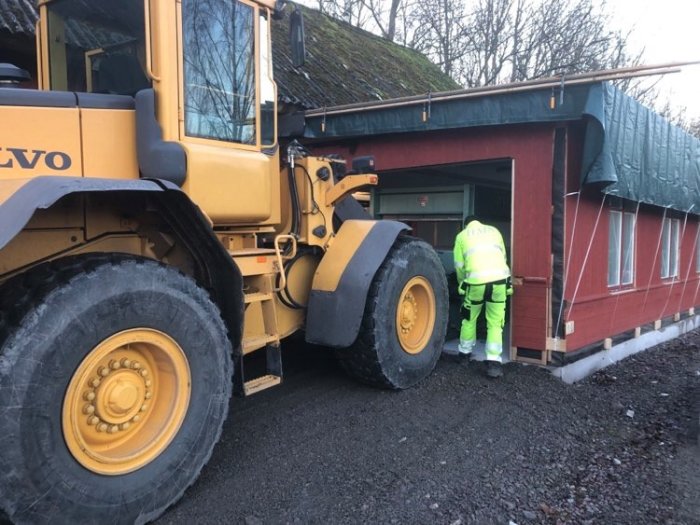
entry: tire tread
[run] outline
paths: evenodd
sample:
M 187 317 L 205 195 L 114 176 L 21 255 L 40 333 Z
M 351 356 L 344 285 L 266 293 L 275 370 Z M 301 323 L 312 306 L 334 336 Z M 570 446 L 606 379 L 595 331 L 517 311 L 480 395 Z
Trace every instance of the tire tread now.
M 139 265 L 157 265 L 163 273 L 175 271 L 190 282 L 191 288 L 187 292 L 192 294 L 201 293 L 202 297 L 211 302 L 209 294 L 190 277 L 173 267 L 151 259 L 118 253 L 90 254 L 67 257 L 42 264 L 10 279 L 0 286 L 0 362 L 2 358 L 2 349 L 5 342 L 19 330 L 24 317 L 40 304 L 42 300 L 62 285 L 66 285 L 76 276 L 89 274 L 105 265 L 118 265 L 126 263 L 135 263 Z M 135 523 L 145 523 L 155 519 L 183 496 L 185 492 L 198 478 L 202 469 L 208 462 L 213 452 L 213 445 L 206 453 L 188 484 L 183 485 L 168 503 L 160 508 L 149 510 L 144 509 L 143 513 L 136 518 Z M 13 511 L 12 504 L 0 489 L 0 519 L 11 516 Z M 224 394 L 229 400 L 232 392 L 233 367 L 231 359 L 228 359 L 228 376 Z M 219 441 L 228 412 L 228 402 L 225 402 L 222 424 L 217 426 L 214 444 Z M 225 326 L 219 312 L 219 322 Z
M 387 375 L 382 366 L 374 337 L 377 329 L 377 318 L 376 313 L 380 290 L 391 269 L 393 257 L 410 244 L 423 245 L 433 254 L 438 265 L 439 260 L 428 244 L 421 240 L 410 236 L 399 236 L 376 273 L 369 291 L 357 340 L 351 347 L 337 350 L 336 354 L 342 368 L 351 376 L 371 386 L 388 389 L 399 389 L 403 387 L 394 383 Z

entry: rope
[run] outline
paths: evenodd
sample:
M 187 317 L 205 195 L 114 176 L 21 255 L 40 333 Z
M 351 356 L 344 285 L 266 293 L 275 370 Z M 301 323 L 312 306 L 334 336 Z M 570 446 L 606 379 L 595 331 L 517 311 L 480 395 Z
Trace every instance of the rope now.
M 576 297 L 581 283 L 584 272 L 590 253 L 595 237 L 597 229 L 604 205 L 607 194 L 606 196 L 604 193 L 601 203 L 591 237 L 581 269 L 571 302 L 571 305 L 569 311 L 569 315 L 571 315 L 575 302 Z
M 672 291 L 675 284 L 678 278 L 680 278 L 680 262 L 679 258 L 681 253 L 680 246 L 682 245 L 682 241 L 684 237 L 687 224 L 688 215 L 692 206 L 685 214 L 684 222 L 682 231 L 679 237 L 676 247 L 676 265 L 678 268 L 678 272 L 676 272 L 674 267 L 674 274 L 672 277 L 671 285 L 669 287 L 668 295 L 665 303 L 657 319 L 662 319 L 664 313 L 670 302 Z M 674 229 L 671 226 L 670 233 L 671 235 Z M 681 295 L 681 301 L 682 299 L 682 293 Z M 669 257 L 671 255 L 669 252 Z
M 642 314 L 645 310 L 646 306 L 650 288 L 657 259 L 661 243 L 663 233 L 664 223 L 668 209 L 669 208 L 664 208 L 664 212 L 662 218 L 660 231 L 656 250 L 651 267 L 650 272 L 648 283 L 646 290 L 644 302 L 642 308 Z
M 693 297 L 693 305 L 695 305 L 697 300 L 698 294 L 700 291 L 700 279 L 698 279 L 698 284 L 697 282 L 695 293 Z M 696 239 L 696 245 L 699 238 L 700 240 L 700 225 L 699 223 L 698 233 Z
M 573 195 L 577 195 L 574 217 L 572 228 L 571 241 L 562 283 L 562 292 L 557 321 L 555 328 L 555 340 L 558 339 L 559 329 L 562 318 L 565 300 L 565 292 L 573 249 L 576 230 L 578 213 L 581 194 L 581 191 L 567 194 L 566 193 L 565 198 Z M 566 247 L 566 242 L 564 244 Z
M 682 308 L 682 303 L 685 292 L 690 276 L 693 260 L 693 255 L 697 253 L 698 238 L 700 240 L 700 222 L 698 225 L 698 230 L 696 233 L 695 238 L 693 242 L 693 246 L 689 260 L 687 270 L 685 276 L 684 285 L 680 297 L 677 310 L 679 312 Z M 695 298 L 697 295 L 698 288 L 700 288 L 700 281 L 699 279 L 695 295 L 693 298 L 692 307 L 695 303 Z M 697 261 L 696 265 L 700 263 Z

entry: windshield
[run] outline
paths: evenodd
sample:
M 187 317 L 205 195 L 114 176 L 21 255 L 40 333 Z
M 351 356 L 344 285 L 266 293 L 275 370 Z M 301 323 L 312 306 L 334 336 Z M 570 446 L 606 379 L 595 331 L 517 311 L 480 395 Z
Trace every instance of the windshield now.
M 144 17 L 143 0 L 58 0 L 47 5 L 49 81 L 51 90 L 120 94 L 133 96 L 137 91 L 150 87 L 150 83 L 144 71 Z

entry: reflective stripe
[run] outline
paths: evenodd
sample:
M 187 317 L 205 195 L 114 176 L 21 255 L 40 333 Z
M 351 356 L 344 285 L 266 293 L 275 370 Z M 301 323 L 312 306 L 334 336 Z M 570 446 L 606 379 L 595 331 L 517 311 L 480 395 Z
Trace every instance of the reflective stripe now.
M 497 244 L 481 245 L 474 246 L 470 248 L 464 252 L 464 258 L 467 259 L 476 253 L 480 252 L 491 251 L 495 250 L 502 254 L 505 254 L 501 246 Z
M 462 268 L 464 267 L 464 263 L 461 261 L 455 261 L 454 264 L 455 267 L 458 268 Z
M 463 354 L 467 354 L 471 353 L 477 341 L 473 340 L 471 341 L 460 341 L 458 348 L 459 352 Z
M 501 356 L 502 352 L 502 344 L 498 343 L 491 342 L 487 342 L 485 348 L 486 352 L 487 360 L 502 362 Z
M 493 270 L 480 271 L 467 273 L 466 279 L 475 279 L 482 280 L 486 282 L 489 280 L 493 280 L 504 279 L 510 276 L 510 271 L 506 269 L 499 269 Z

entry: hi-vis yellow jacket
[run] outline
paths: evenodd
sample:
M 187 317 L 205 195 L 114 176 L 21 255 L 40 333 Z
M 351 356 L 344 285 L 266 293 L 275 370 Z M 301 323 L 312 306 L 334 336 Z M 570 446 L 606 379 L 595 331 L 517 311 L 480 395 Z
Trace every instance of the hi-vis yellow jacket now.
M 454 260 L 458 283 L 466 282 L 468 284 L 481 284 L 499 281 L 510 277 L 510 272 L 506 260 L 506 252 L 503 239 L 499 231 L 494 227 L 472 220 L 464 230 L 457 235 L 454 248 Z

